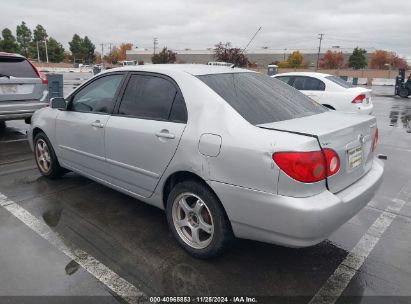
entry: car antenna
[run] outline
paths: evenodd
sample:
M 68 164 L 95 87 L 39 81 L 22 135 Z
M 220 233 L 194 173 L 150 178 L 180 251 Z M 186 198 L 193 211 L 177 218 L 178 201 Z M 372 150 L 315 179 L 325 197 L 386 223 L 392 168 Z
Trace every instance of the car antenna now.
M 262 30 L 262 27 L 260 26 L 255 33 L 251 38 L 248 43 L 241 52 L 240 54 L 241 56 L 248 47 L 257 35 L 259 32 L 260 31 Z M 236 67 L 236 64 L 234 64 L 229 67 L 234 68 Z

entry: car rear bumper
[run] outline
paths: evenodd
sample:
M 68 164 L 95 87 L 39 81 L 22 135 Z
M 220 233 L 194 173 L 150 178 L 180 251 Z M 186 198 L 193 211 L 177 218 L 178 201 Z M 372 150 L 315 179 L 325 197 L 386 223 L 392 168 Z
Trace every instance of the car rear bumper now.
M 0 121 L 20 119 L 31 117 L 33 113 L 37 110 L 47 106 L 50 104 L 47 102 L 41 102 L 37 100 L 29 100 L 27 101 L 20 101 L 0 102 Z
M 231 222 L 234 234 L 238 237 L 283 245 L 291 247 L 305 247 L 314 245 L 322 241 L 361 210 L 371 200 L 382 180 L 383 172 L 383 163 L 379 160 L 375 159 L 371 170 L 362 178 L 347 188 L 335 194 L 328 191 L 312 196 L 303 198 L 288 197 L 254 190 L 217 182 L 209 182 L 211 186 L 219 197 Z

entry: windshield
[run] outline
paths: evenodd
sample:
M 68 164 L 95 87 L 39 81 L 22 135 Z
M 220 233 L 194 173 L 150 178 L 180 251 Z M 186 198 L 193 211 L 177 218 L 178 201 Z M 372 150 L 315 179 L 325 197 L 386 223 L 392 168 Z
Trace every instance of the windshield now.
M 1 77 L 6 77 L 31 78 L 39 78 L 36 72 L 31 65 L 26 59 L 19 57 L 4 56 L 0 56 L 0 71 Z
M 324 107 L 304 95 L 297 90 L 277 79 L 257 73 L 235 73 L 204 75 L 196 76 L 205 83 L 218 94 L 227 102 L 245 119 L 249 122 L 254 125 L 280 121 L 317 114 L 327 111 Z
M 352 85 L 346 81 L 338 77 L 334 76 L 326 76 L 325 78 L 345 88 L 351 88 L 354 86 Z

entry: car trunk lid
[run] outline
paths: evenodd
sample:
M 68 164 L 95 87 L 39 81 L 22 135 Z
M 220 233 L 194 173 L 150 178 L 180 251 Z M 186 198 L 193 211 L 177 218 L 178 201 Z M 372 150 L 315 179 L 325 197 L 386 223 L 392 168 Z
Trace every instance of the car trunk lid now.
M 335 174 L 327 178 L 327 185 L 329 190 L 334 193 L 342 190 L 352 184 L 363 176 L 371 169 L 373 160 L 372 144 L 376 128 L 376 119 L 372 116 L 329 111 L 324 113 L 310 116 L 277 122 L 258 125 L 259 127 L 310 136 L 316 137 L 322 149 L 329 148 L 334 150 L 338 155 L 340 159 L 340 170 Z

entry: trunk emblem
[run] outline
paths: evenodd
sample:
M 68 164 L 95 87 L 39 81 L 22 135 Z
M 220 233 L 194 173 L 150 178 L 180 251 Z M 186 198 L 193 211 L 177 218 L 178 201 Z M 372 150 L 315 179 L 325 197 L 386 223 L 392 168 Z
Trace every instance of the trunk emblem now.
M 365 142 L 365 136 L 362 134 L 361 133 L 358 137 L 358 139 L 363 145 Z

